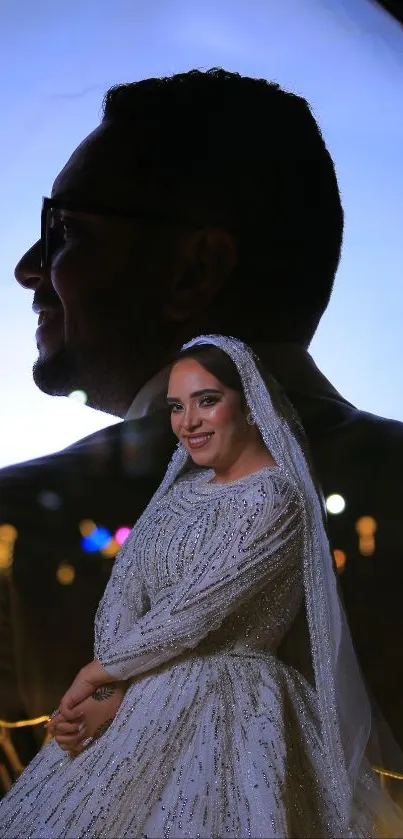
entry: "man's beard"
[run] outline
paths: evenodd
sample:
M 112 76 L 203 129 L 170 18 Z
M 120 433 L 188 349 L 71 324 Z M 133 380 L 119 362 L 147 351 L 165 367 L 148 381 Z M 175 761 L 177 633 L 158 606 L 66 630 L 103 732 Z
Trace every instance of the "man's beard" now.
M 39 357 L 34 364 L 33 369 L 33 379 L 38 388 L 43 392 L 50 395 L 59 396 L 69 396 L 74 390 L 81 389 L 79 382 L 82 377 L 82 358 L 81 363 L 76 354 L 71 352 L 66 347 L 62 347 L 49 357 L 43 359 Z
M 95 346 L 76 347 L 72 348 L 64 346 L 60 348 L 47 358 L 38 358 L 33 367 L 33 379 L 38 388 L 44 393 L 55 396 L 68 396 L 76 390 L 82 390 L 87 396 L 86 404 L 95 409 L 121 417 L 125 415 L 137 391 L 158 367 L 149 369 L 144 362 L 148 357 L 152 365 L 153 355 L 151 347 L 147 348 L 141 341 L 139 347 L 133 339 L 133 331 L 131 327 L 130 340 L 122 341 L 122 334 L 119 341 L 113 340 L 109 335 L 106 343 L 97 342 Z
M 42 392 L 55 396 L 68 396 L 75 391 L 79 390 L 84 392 L 86 396 L 86 404 L 91 408 L 121 417 L 125 414 L 133 398 L 131 394 L 126 395 L 123 376 L 113 375 L 113 367 L 108 359 L 101 359 L 98 351 L 95 358 L 89 353 L 74 353 L 65 348 L 61 348 L 49 358 L 43 359 L 39 358 L 33 365 L 33 378 L 36 385 Z

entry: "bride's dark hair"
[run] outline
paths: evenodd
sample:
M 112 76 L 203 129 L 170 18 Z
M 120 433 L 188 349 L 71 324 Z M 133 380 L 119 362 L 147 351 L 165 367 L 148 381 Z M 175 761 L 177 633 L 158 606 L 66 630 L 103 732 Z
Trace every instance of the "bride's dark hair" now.
M 228 354 L 216 346 L 207 344 L 200 344 L 180 352 L 175 357 L 172 365 L 187 358 L 194 359 L 205 369 L 226 387 L 239 393 L 244 399 L 244 393 L 241 379 L 237 370 L 236 366 Z
M 326 516 L 324 497 L 316 473 L 310 448 L 306 434 L 299 417 L 281 385 L 264 369 L 259 358 L 254 354 L 254 361 L 259 373 L 272 396 L 274 409 L 277 414 L 284 417 L 303 452 L 311 473 L 311 477 L 322 504 L 325 528 Z M 188 358 L 195 359 L 205 369 L 226 387 L 232 389 L 240 394 L 243 405 L 247 404 L 241 379 L 236 366 L 229 354 L 214 344 L 197 344 L 177 353 L 172 362 L 172 366 L 178 361 Z

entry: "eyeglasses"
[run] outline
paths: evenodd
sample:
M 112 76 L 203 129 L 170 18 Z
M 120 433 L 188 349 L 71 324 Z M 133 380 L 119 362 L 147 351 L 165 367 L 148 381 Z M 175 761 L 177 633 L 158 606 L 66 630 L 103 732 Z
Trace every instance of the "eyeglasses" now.
M 62 245 L 64 241 L 64 224 L 62 215 L 64 211 L 84 213 L 101 216 L 128 219 L 136 219 L 153 222 L 179 223 L 192 227 L 197 226 L 197 221 L 184 218 L 174 214 L 170 215 L 155 210 L 140 210 L 124 211 L 111 208 L 95 202 L 82 204 L 78 202 L 68 201 L 53 198 L 43 197 L 42 201 L 41 222 L 41 269 L 48 268 L 53 256 Z M 206 225 L 205 221 L 202 226 Z

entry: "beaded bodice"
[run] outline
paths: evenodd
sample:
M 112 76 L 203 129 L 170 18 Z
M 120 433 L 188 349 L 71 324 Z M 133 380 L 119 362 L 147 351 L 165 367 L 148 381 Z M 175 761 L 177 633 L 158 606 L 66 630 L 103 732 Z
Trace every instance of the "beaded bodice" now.
M 170 625 L 172 629 L 172 644 L 178 643 L 178 653 L 195 647 L 199 649 L 246 646 L 274 651 L 289 627 L 301 603 L 302 591 L 301 533 L 295 493 L 279 469 L 267 467 L 243 479 L 227 483 L 211 483 L 212 472 L 202 471 L 180 478 L 139 523 L 121 551 L 97 615 L 95 652 L 106 667 L 123 656 L 126 661 L 141 653 L 141 632 L 144 640 L 153 638 L 157 654 L 158 639 L 163 648 L 169 641 Z M 140 637 L 128 639 L 127 634 L 138 621 Z M 117 650 L 113 658 L 109 652 L 114 646 Z M 262 516 L 268 524 L 262 526 Z

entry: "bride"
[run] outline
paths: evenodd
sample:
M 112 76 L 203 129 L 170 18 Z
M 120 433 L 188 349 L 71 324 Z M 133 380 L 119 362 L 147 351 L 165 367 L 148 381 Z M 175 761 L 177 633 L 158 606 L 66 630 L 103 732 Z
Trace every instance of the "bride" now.
M 173 431 L 180 440 L 164 479 L 118 555 L 95 621 L 95 659 L 80 671 L 49 724 L 55 738 L 40 751 L 0 804 L 0 836 L 5 837 L 200 837 L 403 837 L 403 813 L 382 788 L 369 760 L 376 730 L 337 590 L 320 497 L 308 461 L 302 431 L 274 381 L 261 378 L 258 362 L 249 348 L 234 338 L 202 336 L 186 345 L 172 367 L 167 395 Z

